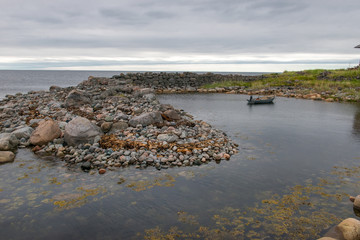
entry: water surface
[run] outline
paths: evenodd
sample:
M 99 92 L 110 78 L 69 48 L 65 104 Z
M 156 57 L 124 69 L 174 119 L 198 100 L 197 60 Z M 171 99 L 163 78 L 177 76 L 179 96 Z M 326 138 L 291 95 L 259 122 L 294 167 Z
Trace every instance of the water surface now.
M 255 226 L 256 221 L 265 221 L 265 215 L 254 214 L 250 208 L 264 208 L 262 200 L 285 195 L 294 196 L 292 188 L 297 185 L 315 184 L 321 178 L 330 180 L 323 183 L 321 194 L 308 189 L 302 194 L 310 196 L 305 200 L 315 206 L 303 209 L 304 219 L 314 218 L 311 214 L 319 210 L 328 212 L 341 218 L 354 217 L 351 206 L 346 198 L 346 194 L 357 195 L 359 186 L 360 136 L 360 105 L 319 102 L 282 98 L 277 98 L 275 104 L 250 106 L 246 104 L 247 96 L 220 94 L 186 94 L 184 95 L 165 95 L 159 96 L 161 102 L 171 104 L 192 114 L 195 118 L 204 120 L 226 132 L 239 146 L 239 153 L 227 161 L 191 167 L 176 167 L 159 171 L 152 168 L 141 170 L 130 167 L 108 172 L 104 175 L 82 173 L 78 167 L 72 168 L 65 167 L 62 161 L 52 158 L 39 158 L 27 150 L 19 150 L 15 162 L 0 166 L 0 225 L 4 239 L 132 239 L 142 239 L 145 230 L 159 227 L 166 232 L 171 226 L 176 226 L 183 230 L 194 231 L 198 229 L 196 222 L 211 229 L 217 216 L 227 216 L 236 212 L 250 221 L 249 226 L 244 228 L 244 239 L 256 238 L 253 229 L 269 239 L 276 239 L 276 234 L 268 229 L 274 229 L 272 220 L 267 220 L 267 225 Z M 298 212 L 294 212 L 291 218 L 285 221 L 290 223 L 300 216 Z M 349 173 L 342 174 L 343 166 L 353 170 Z M 278 212 L 273 213 L 269 219 L 278 219 Z M 331 194 L 342 194 L 343 198 L 335 199 Z M 338 166 L 337 175 L 332 174 L 334 166 Z M 290 235 L 282 235 L 280 239 L 291 239 Z M 226 226 L 230 231 L 234 226 Z

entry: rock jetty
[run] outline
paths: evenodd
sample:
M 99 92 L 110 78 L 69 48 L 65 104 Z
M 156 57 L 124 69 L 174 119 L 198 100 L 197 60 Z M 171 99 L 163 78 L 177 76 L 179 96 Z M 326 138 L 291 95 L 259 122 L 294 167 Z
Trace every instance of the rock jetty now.
M 237 152 L 237 145 L 231 142 L 225 134 L 203 121 L 194 120 L 192 116 L 182 110 L 175 109 L 170 105 L 161 104 L 156 98 L 154 89 L 135 85 L 137 79 L 130 74 L 123 77 L 101 78 L 90 77 L 75 87 L 62 88 L 55 86 L 51 86 L 49 91 L 33 91 L 26 94 L 7 95 L 0 103 L 0 154 L 1 162 L 8 162 L 13 160 L 17 148 L 30 148 L 38 155 L 53 155 L 71 165 L 75 165 L 85 171 L 99 171 L 100 175 L 108 170 L 133 165 L 137 168 L 155 167 L 160 170 L 175 166 L 188 166 L 199 165 L 212 161 L 228 160 L 231 156 Z
M 342 89 L 336 88 L 324 90 L 317 89 L 313 87 L 293 86 L 291 82 L 273 87 L 264 85 L 264 87 L 259 89 L 253 89 L 247 86 L 236 86 L 236 82 L 247 83 L 254 81 L 259 81 L 269 79 L 269 75 L 246 76 L 237 74 L 218 74 L 210 73 L 200 74 L 188 72 L 180 73 L 168 73 L 162 72 L 158 73 L 146 72 L 144 73 L 130 73 L 117 75 L 113 76 L 114 79 L 131 81 L 133 84 L 147 88 L 153 88 L 156 92 L 161 94 L 186 93 L 220 93 L 235 94 L 258 95 L 273 95 L 281 97 L 315 100 L 320 100 L 330 102 L 348 101 L 353 102 L 359 102 L 360 100 L 357 94 L 353 95 Z M 235 86 L 207 88 L 204 88 L 204 85 L 223 82 L 227 82 Z M 329 81 L 342 81 L 339 79 L 326 79 Z M 360 91 L 357 87 L 354 91 Z M 86 102 L 86 97 L 83 98 Z

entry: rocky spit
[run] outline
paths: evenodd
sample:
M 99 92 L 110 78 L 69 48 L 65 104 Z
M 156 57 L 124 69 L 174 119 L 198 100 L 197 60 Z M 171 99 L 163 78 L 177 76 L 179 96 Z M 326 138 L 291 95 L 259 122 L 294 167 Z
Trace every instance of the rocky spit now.
M 255 95 L 271 95 L 279 97 L 283 97 L 292 98 L 313 100 L 331 102 L 359 102 L 357 95 L 350 95 L 344 92 L 338 91 L 328 91 L 320 92 L 314 89 L 304 88 L 298 88 L 285 86 L 279 87 L 270 87 L 258 90 L 251 89 L 244 87 L 232 86 L 234 87 L 221 87 L 206 89 L 200 87 L 198 88 L 192 87 L 182 88 L 178 87 L 174 88 L 169 88 L 157 89 L 156 93 L 163 94 L 198 93 L 219 93 L 232 94 Z
M 108 170 L 134 165 L 138 168 L 154 167 L 160 170 L 175 166 L 188 166 L 199 165 L 212 161 L 229 160 L 231 156 L 237 152 L 237 145 L 231 142 L 223 132 L 213 128 L 206 122 L 194 120 L 192 116 L 182 110 L 175 109 L 170 105 L 160 104 L 155 95 L 154 89 L 135 86 L 131 79 L 107 78 L 98 78 L 90 77 L 75 87 L 62 88 L 55 86 L 50 87 L 49 91 L 35 91 L 25 94 L 7 95 L 0 103 L 0 163 L 9 162 L 14 160 L 17 148 L 31 148 L 37 155 L 53 155 L 71 165 L 75 165 L 86 171 L 104 173 Z

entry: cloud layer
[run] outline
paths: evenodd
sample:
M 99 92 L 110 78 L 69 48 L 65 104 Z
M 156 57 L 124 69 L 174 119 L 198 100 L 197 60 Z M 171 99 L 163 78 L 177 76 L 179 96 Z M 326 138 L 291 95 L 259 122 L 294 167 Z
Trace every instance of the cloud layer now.
M 357 30 L 360 19 L 360 10 L 358 1 L 316 0 L 291 1 L 285 0 L 225 0 L 221 1 L 209 0 L 179 0 L 175 1 L 161 0 L 110 0 L 101 2 L 96 0 L 58 1 L 35 0 L 31 1 L 17 0 L 1 0 L 0 5 L 1 12 L 0 17 L 0 69 L 31 68 L 68 68 L 87 69 L 115 68 L 130 66 L 180 65 L 189 64 L 213 65 L 270 64 L 331 64 L 336 65 L 357 64 L 357 59 L 360 52 L 353 48 L 360 40 Z

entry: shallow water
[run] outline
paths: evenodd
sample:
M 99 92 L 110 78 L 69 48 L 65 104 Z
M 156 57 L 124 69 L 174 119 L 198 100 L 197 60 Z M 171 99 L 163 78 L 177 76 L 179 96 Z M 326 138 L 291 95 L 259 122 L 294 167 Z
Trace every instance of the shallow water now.
M 191 167 L 177 167 L 159 171 L 152 168 L 141 170 L 130 167 L 108 172 L 103 175 L 83 173 L 77 168 L 66 168 L 63 162 L 53 158 L 38 158 L 27 150 L 20 149 L 14 162 L 0 166 L 0 223 L 3 239 L 131 239 L 142 239 L 145 229 L 152 229 L 158 226 L 166 232 L 172 226 L 176 226 L 185 231 L 196 231 L 198 222 L 211 229 L 214 225 L 214 216 L 228 216 L 236 210 L 249 221 L 248 227 L 244 227 L 245 239 L 257 238 L 250 230 L 255 229 L 270 240 L 277 236 L 267 228 L 275 222 L 269 220 L 258 228 L 252 225 L 257 221 L 264 221 L 265 215 L 256 214 L 248 207 L 263 208 L 261 200 L 278 196 L 294 195 L 290 188 L 299 185 L 313 185 L 323 177 L 321 194 L 307 189 L 302 194 L 310 197 L 306 200 L 315 206 L 303 210 L 304 219 L 320 209 L 342 218 L 354 216 L 346 194 L 357 195 L 360 160 L 360 106 L 355 104 L 343 104 L 281 98 L 277 98 L 275 104 L 251 106 L 246 105 L 247 96 L 220 94 L 187 94 L 185 95 L 165 95 L 159 96 L 161 103 L 169 103 L 194 115 L 196 119 L 201 119 L 224 131 L 239 145 L 239 153 L 227 161 Z M 275 221 L 279 212 L 266 212 Z M 331 194 L 343 194 L 341 199 L 332 198 Z M 300 214 L 295 211 L 289 222 Z M 282 235 L 279 239 L 292 239 L 287 235 Z M 349 174 L 342 166 L 351 169 Z M 226 231 L 231 230 L 232 226 L 227 226 Z

